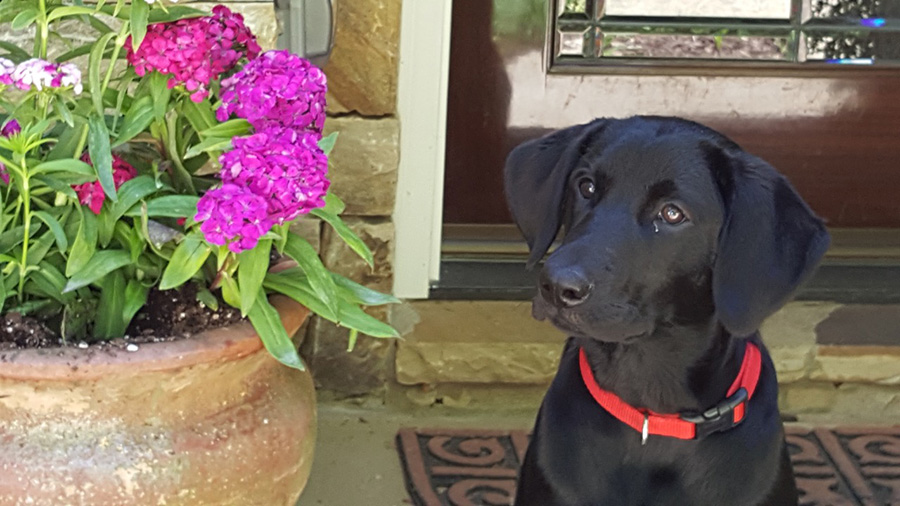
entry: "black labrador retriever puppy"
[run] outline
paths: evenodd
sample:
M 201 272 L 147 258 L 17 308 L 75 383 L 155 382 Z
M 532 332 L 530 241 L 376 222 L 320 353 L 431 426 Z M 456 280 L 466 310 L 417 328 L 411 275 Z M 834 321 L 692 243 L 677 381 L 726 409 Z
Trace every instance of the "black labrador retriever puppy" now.
M 635 117 L 627 119 L 599 119 L 522 144 L 509 155 L 505 170 L 506 193 L 512 213 L 530 248 L 529 266 L 537 265 L 563 228 L 562 240 L 543 265 L 532 313 L 569 333 L 557 374 L 544 399 L 521 471 L 516 506 L 674 505 L 681 506 L 760 506 L 797 505 L 798 497 L 777 405 L 776 371 L 757 331 L 763 320 L 784 304 L 820 261 L 830 241 L 822 222 L 775 169 L 717 132 L 688 120 L 662 117 Z

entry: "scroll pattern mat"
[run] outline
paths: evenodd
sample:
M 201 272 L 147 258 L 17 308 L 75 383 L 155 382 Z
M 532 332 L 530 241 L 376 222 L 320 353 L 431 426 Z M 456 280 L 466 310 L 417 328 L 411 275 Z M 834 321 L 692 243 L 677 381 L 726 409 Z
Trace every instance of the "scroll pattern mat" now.
M 397 436 L 397 447 L 403 464 L 406 481 L 412 502 L 418 506 L 509 506 L 514 495 L 517 470 L 528 443 L 528 434 L 523 431 L 401 429 Z M 803 506 L 900 506 L 900 428 L 807 428 L 789 425 L 787 439 Z

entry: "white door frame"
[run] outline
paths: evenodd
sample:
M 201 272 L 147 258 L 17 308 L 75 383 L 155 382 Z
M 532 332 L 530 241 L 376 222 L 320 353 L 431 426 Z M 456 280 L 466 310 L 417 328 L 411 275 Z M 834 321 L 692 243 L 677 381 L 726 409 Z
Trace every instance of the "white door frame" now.
M 400 158 L 396 202 L 393 217 L 395 226 L 394 295 L 409 299 L 428 298 L 429 286 L 439 278 L 443 196 L 447 98 L 452 0 L 405 0 L 402 5 L 398 91 L 398 109 L 400 124 Z

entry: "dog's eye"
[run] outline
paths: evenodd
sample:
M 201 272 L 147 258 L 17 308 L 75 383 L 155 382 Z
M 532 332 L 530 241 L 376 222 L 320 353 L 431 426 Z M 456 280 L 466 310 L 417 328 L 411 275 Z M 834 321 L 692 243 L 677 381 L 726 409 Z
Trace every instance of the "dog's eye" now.
M 584 198 L 589 199 L 594 195 L 596 189 L 593 181 L 587 178 L 579 180 L 578 187 L 581 194 Z
M 674 225 L 684 222 L 687 218 L 682 209 L 673 204 L 666 204 L 660 211 L 658 218 L 669 224 Z

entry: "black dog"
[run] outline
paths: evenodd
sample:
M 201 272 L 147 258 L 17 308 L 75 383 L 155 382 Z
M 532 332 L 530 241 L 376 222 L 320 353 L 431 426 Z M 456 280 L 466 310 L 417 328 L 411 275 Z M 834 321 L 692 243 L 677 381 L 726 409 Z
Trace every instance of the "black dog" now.
M 776 170 L 715 131 L 687 120 L 659 117 L 636 117 L 622 120 L 604 119 L 565 129 L 517 147 L 508 158 L 505 173 L 506 192 L 513 216 L 531 248 L 530 267 L 541 260 L 562 227 L 566 235 L 544 264 L 533 309 L 536 319 L 546 319 L 570 334 L 556 376 L 542 404 L 521 472 L 515 505 L 548 506 L 643 505 L 712 506 L 797 505 L 798 498 L 777 406 L 776 372 L 757 331 L 762 321 L 784 304 L 820 261 L 830 240 L 822 223 Z

